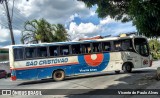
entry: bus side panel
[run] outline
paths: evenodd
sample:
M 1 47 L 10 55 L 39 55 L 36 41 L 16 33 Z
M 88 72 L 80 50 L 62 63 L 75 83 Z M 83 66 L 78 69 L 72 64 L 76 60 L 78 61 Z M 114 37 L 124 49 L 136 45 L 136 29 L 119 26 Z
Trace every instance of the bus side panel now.
M 90 54 L 78 56 L 79 65 L 75 66 L 73 66 L 74 68 L 73 67 L 74 71 L 74 74 L 79 74 L 93 72 L 98 72 L 104 70 L 108 65 L 110 58 L 110 54 L 108 53 L 101 53 L 97 54 Z
M 16 72 L 16 78 L 19 79 L 29 80 L 33 79 L 37 79 L 37 69 L 26 69 L 22 70 L 18 70 L 14 71 Z
M 59 66 L 45 67 L 44 65 L 44 68 L 40 68 L 28 69 L 18 70 L 14 70 L 15 75 L 14 73 L 15 77 L 16 75 L 16 79 L 28 80 L 35 79 L 39 79 L 52 78 L 52 75 L 55 70 L 64 70 L 66 76 L 74 75 L 73 74 L 73 69 L 70 68 L 74 68 L 71 66 L 78 66 L 76 65 L 65 65 L 63 66 Z
M 63 70 L 64 71 L 66 76 L 69 76 L 73 74 L 73 70 L 72 68 L 71 70 L 72 66 L 76 66 L 74 65 L 66 65 L 62 66 L 56 66 L 44 68 L 39 68 L 38 71 L 38 79 L 52 78 L 52 75 L 55 70 Z
M 38 79 L 51 78 L 54 71 L 57 70 L 64 70 L 65 74 L 65 75 L 69 76 L 74 73 L 73 72 L 71 68 L 73 67 L 71 66 L 75 66 L 79 64 L 78 61 L 78 57 L 76 56 L 72 56 L 68 57 L 61 57 L 57 58 L 43 59 L 32 60 L 20 61 L 13 62 L 15 63 L 12 65 L 16 66 L 13 68 L 16 72 L 15 77 L 16 75 L 17 79 Z M 29 74 L 33 74 L 31 75 L 29 77 Z
M 122 52 L 123 57 L 122 55 L 123 59 L 123 61 L 126 62 L 132 62 L 134 68 L 140 68 L 145 67 L 149 67 L 149 61 L 150 61 L 149 57 L 144 57 L 137 53 L 133 52 Z
M 122 62 L 123 62 L 121 58 L 121 53 L 119 52 L 110 52 L 110 60 L 107 67 L 102 71 L 110 71 L 121 70 L 121 66 L 123 65 L 118 65 Z
M 140 61 L 140 58 L 138 58 L 138 54 L 137 54 L 133 52 L 127 52 L 121 51 L 119 52 L 111 52 L 110 55 L 110 61 L 108 65 L 108 67 L 103 71 L 111 71 L 122 70 L 122 68 L 123 64 L 127 62 L 131 62 L 133 65 L 133 67 L 141 67 L 141 66 L 140 62 L 137 62 L 139 60 Z
M 131 62 L 132 63 L 134 68 L 140 68 L 141 66 L 141 59 L 139 55 L 140 54 L 138 54 L 134 52 L 122 52 L 122 58 L 125 64 L 125 62 Z
M 53 67 L 48 67 L 50 68 L 40 68 L 36 69 L 38 70 L 38 75 L 37 73 L 38 79 L 51 78 L 52 77 L 52 73 L 54 69 Z

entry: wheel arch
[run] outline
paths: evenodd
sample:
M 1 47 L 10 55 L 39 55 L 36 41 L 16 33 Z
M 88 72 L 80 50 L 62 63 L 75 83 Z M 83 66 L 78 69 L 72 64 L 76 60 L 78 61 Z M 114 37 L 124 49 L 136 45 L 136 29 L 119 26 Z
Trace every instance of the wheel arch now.
M 133 63 L 128 61 L 129 62 L 124 62 L 121 69 L 123 70 L 123 65 L 124 67 L 126 63 L 127 64 L 131 65 L 132 68 L 134 68 L 134 64 Z

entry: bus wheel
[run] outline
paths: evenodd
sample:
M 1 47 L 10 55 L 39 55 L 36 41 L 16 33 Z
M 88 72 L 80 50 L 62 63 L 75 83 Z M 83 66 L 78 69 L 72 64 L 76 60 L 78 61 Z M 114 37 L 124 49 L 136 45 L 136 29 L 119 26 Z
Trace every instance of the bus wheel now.
M 53 74 L 53 79 L 56 81 L 60 81 L 64 80 L 65 76 L 65 75 L 64 71 L 60 70 L 56 70 Z
M 132 69 L 132 67 L 129 63 L 125 63 L 122 68 L 124 72 L 131 73 Z
M 117 74 L 121 73 L 120 72 L 120 70 L 114 72 Z

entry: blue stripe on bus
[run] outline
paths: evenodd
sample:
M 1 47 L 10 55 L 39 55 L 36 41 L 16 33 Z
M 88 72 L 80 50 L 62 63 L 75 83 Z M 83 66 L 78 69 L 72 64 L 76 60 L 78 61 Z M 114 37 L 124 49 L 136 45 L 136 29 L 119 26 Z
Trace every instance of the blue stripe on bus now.
M 97 73 L 97 71 L 101 71 L 104 70 L 107 66 L 109 62 L 110 58 L 110 54 L 108 53 L 104 53 L 103 56 L 103 60 L 101 64 L 97 66 L 93 67 L 88 65 L 85 60 L 84 58 L 84 54 L 83 56 L 79 56 L 78 58 L 80 65 L 79 63 L 79 68 L 75 68 L 74 71 L 75 69 L 75 73 L 82 73 L 78 71 L 80 69 L 84 70 L 82 69 L 86 70 L 84 69 L 93 69 L 94 72 L 94 70 L 95 68 Z M 88 70 L 90 71 L 86 71 L 87 72 L 91 72 L 93 71 Z M 85 72 L 85 71 L 81 71 L 84 72 Z M 76 70 L 77 70 L 77 71 L 76 72 Z
M 78 56 L 78 58 L 79 64 L 67 65 L 68 66 L 63 65 L 65 66 L 54 66 L 43 68 L 28 69 L 20 70 L 16 70 L 15 72 L 17 79 L 27 79 L 25 80 L 32 79 L 37 79 L 52 78 L 52 74 L 54 70 L 60 69 L 64 70 L 66 76 L 68 76 L 76 74 L 84 74 L 90 72 L 96 72 L 103 71 L 108 65 L 110 58 L 110 54 L 108 53 L 103 53 L 102 56 L 103 54 L 103 59 L 101 63 L 97 66 L 91 66 L 86 63 L 85 59 L 85 55 Z
M 70 65 L 66 66 L 56 66 L 45 68 L 41 68 L 29 69 L 25 70 L 27 69 L 23 70 L 16 70 L 16 78 L 19 79 L 29 80 L 34 79 L 39 79 L 52 78 L 52 74 L 54 70 L 61 69 L 65 71 L 65 75 L 68 76 L 72 75 L 73 73 L 72 69 L 71 71 L 72 66 L 77 66 L 75 65 Z

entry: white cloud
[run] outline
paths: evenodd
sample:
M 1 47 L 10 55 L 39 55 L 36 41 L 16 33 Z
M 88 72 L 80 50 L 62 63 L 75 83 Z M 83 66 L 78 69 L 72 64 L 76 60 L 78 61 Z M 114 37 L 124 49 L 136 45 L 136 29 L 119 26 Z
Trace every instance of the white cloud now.
M 121 24 L 123 23 L 120 24 L 120 22 L 116 27 L 116 28 L 111 30 L 110 28 L 111 33 L 112 32 L 114 32 L 113 35 L 117 35 L 121 33 L 137 32 L 135 31 L 137 31 L 135 27 L 133 25 L 132 27 L 132 22 L 129 22 L 125 23 Z
M 28 0 L 28 2 L 25 1 L 27 0 L 18 0 L 18 1 L 17 5 L 16 5 L 18 9 L 19 9 L 21 14 L 23 14 L 28 17 L 29 16 L 33 13 L 32 12 L 37 10 L 39 9 L 35 8 L 33 10 L 32 4 L 36 3 L 35 2 L 34 0 Z M 39 2 L 40 2 L 40 1 L 39 0 Z
M 67 30 L 71 37 L 71 40 L 79 40 L 79 38 L 83 38 L 96 36 L 100 35 L 101 36 L 113 35 L 111 36 L 119 35 L 120 33 L 124 33 L 135 32 L 136 30 L 136 29 L 133 25 L 132 27 L 132 22 L 123 23 L 119 22 L 117 22 L 109 18 L 106 18 L 102 20 L 101 21 L 98 25 L 94 25 L 93 23 L 80 23 L 78 26 L 75 22 L 71 22 L 69 26 L 69 30 L 68 28 Z
M 101 20 L 100 19 L 100 24 L 103 25 L 111 23 L 115 23 L 116 22 L 113 18 L 112 20 L 109 16 L 105 18 Z
M 111 36 L 120 35 L 118 34 L 122 33 L 136 32 L 136 27 L 134 26 L 132 26 L 132 22 L 129 22 L 123 23 L 120 21 L 115 20 L 111 18 L 109 16 L 105 18 L 101 20 L 100 19 L 100 24 L 98 24 L 102 27 L 100 28 L 104 28 L 102 30 L 102 35 L 106 36 L 107 35 L 113 35 Z
M 69 22 L 73 21 L 75 17 L 80 17 L 76 12 L 75 14 L 71 15 L 68 20 L 67 22 Z
M 98 14 L 94 12 L 97 8 L 97 6 L 95 6 L 92 8 L 91 9 L 87 8 L 83 2 L 80 2 L 76 0 L 38 0 L 40 1 L 34 0 L 29 0 L 28 2 L 25 0 L 15 0 L 15 7 L 19 8 L 18 9 L 17 11 L 16 9 L 14 10 L 19 12 L 19 15 L 16 11 L 13 18 L 13 26 L 16 43 L 20 43 L 21 31 L 24 24 L 24 21 L 29 20 L 43 18 L 47 19 L 50 23 L 55 23 L 53 24 L 60 23 L 65 24 L 65 26 L 69 25 L 69 27 L 67 30 L 70 35 L 72 40 L 77 40 L 80 38 L 90 37 L 98 35 L 119 34 L 117 33 L 133 31 L 135 30 L 135 27 L 131 27 L 131 23 L 129 23 L 123 24 L 114 20 L 109 17 L 102 19 L 98 25 L 94 25 L 94 24 L 90 22 L 88 23 L 81 23 L 78 25 L 74 22 L 73 21 L 75 17 L 84 18 L 89 18 L 90 16 L 94 16 Z M 9 30 L 5 28 L 0 28 L 0 34 L 1 32 L 5 33 L 1 36 L 0 37 L 0 45 L 9 43 L 10 45 L 10 37 Z M 0 15 L 0 20 L 1 24 L 7 23 L 6 19 L 7 20 L 5 15 Z M 2 6 L 0 6 L 0 14 L 4 14 L 4 9 L 3 11 Z M 112 24 L 112 27 L 110 27 L 110 24 Z M 17 28 L 18 26 L 18 30 Z
M 70 26 L 71 29 L 75 30 L 75 32 L 83 34 L 90 34 L 98 31 L 99 29 L 97 26 L 92 23 L 81 23 L 78 25 L 74 24 L 76 23 L 71 23 Z
M 0 40 L 0 46 L 5 46 L 11 44 L 10 31 L 8 29 L 0 27 L 0 35 L 1 33 Z M 17 44 L 20 44 L 21 31 L 19 30 L 13 30 L 14 35 L 14 39 Z
M 78 40 L 80 38 L 93 37 L 91 36 L 99 35 L 99 33 L 100 33 L 102 29 L 99 25 L 95 25 L 92 23 L 80 23 L 78 26 L 75 22 L 71 22 L 69 28 L 68 30 L 67 28 L 67 30 L 70 35 L 72 40 Z
M 71 17 L 72 17 L 73 14 L 74 16 L 76 12 L 79 16 L 86 17 L 91 15 L 91 13 L 93 14 L 90 9 L 86 7 L 84 3 L 76 0 L 53 0 L 55 1 L 49 0 L 39 0 L 37 3 L 37 0 L 30 0 L 27 2 L 24 0 L 18 0 L 18 2 L 16 6 L 17 6 L 21 13 L 25 15 L 26 16 L 27 16 L 32 19 L 34 18 L 38 19 L 36 18 L 44 18 L 51 22 L 52 23 L 63 23 L 63 25 L 66 21 L 67 20 Z
M 105 29 L 102 30 L 103 34 L 108 33 L 108 35 L 113 35 L 111 36 L 119 35 L 121 33 L 125 33 L 136 32 L 136 30 L 135 26 L 132 26 L 132 22 L 123 23 L 119 22 L 113 22 L 115 23 L 106 24 L 108 25 L 104 25 L 101 27 Z
M 91 11 L 90 14 L 92 16 L 96 15 L 96 12 L 95 11 Z
M 0 27 L 0 32 L 1 34 L 0 38 L 0 42 L 3 42 L 8 40 L 10 35 L 9 34 L 9 30 L 4 28 Z
M 92 14 L 91 13 L 93 14 L 89 8 L 87 8 L 83 2 L 80 2 L 76 0 L 39 0 L 40 1 L 34 0 L 27 0 L 29 1 L 23 0 L 16 0 L 15 3 L 14 13 L 13 20 L 13 27 L 14 31 L 15 39 L 19 41 L 17 41 L 19 44 L 21 34 L 20 34 L 20 31 L 17 31 L 15 29 L 23 30 L 23 26 L 25 21 L 28 20 L 43 18 L 44 18 L 51 23 L 56 24 L 56 23 L 60 23 L 65 24 L 71 17 L 73 21 L 73 18 L 78 16 L 79 17 L 88 17 Z M 0 21 L 1 23 L 0 26 L 2 26 L 1 24 L 6 25 L 7 25 L 7 22 L 6 15 L 1 15 L 6 13 L 4 13 L 4 11 L 3 6 L 0 6 Z M 0 36 L 0 44 L 3 44 L 2 41 L 8 41 L 9 38 L 10 40 L 10 34 L 7 33 L 9 32 L 6 26 L 5 28 L 1 28 L 1 32 L 2 32 L 6 34 L 9 34 L 4 37 Z M 9 1 L 9 6 L 11 9 L 12 5 L 12 1 Z

